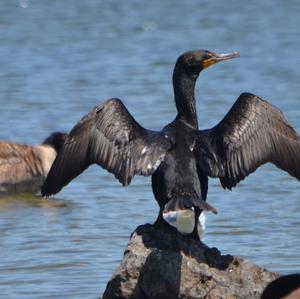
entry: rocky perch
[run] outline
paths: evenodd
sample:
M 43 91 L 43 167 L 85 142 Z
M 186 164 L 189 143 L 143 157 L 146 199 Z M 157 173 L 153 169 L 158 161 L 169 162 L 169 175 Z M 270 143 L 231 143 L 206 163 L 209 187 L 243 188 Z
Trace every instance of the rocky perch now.
M 202 243 L 182 235 L 169 225 L 157 224 L 152 225 L 147 224 L 138 227 L 132 234 L 120 265 L 109 282 L 103 295 L 103 299 L 171 299 L 182 298 L 186 299 L 201 298 L 211 299 L 226 298 L 259 298 L 267 284 L 280 275 L 270 272 L 241 258 L 228 255 L 222 255 L 218 249 L 208 247 Z

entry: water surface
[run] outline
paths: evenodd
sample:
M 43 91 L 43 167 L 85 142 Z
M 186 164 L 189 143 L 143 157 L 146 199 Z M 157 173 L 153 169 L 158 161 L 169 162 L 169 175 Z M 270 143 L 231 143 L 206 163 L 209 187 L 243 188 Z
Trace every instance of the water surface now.
M 1 107 L 0 138 L 36 144 L 40 142 L 52 131 L 69 131 L 80 118 L 99 102 L 110 97 L 120 97 L 137 120 L 149 129 L 160 129 L 175 116 L 171 78 L 174 64 L 179 54 L 189 49 L 204 48 L 219 52 L 240 51 L 241 58 L 216 65 L 201 74 L 196 90 L 201 128 L 212 127 L 223 117 L 241 92 L 250 91 L 268 100 L 281 109 L 296 129 L 300 132 L 300 84 L 299 27 L 300 1 L 230 1 L 181 1 L 175 0 L 155 1 L 90 1 L 11 0 L 0 4 L 0 101 Z M 139 225 L 155 220 L 158 210 L 152 194 L 149 178 L 136 177 L 128 188 L 124 188 L 109 174 L 95 165 L 76 179 L 54 198 L 44 199 L 18 196 L 0 199 L 0 298 L 96 298 L 103 293 L 107 282 L 118 265 L 131 232 Z M 219 211 L 219 215 L 208 215 L 205 242 L 210 246 L 218 247 L 222 252 L 242 256 L 271 270 L 287 273 L 300 272 L 300 219 L 299 182 L 267 164 L 232 191 L 224 191 L 217 180 L 211 180 L 208 199 Z

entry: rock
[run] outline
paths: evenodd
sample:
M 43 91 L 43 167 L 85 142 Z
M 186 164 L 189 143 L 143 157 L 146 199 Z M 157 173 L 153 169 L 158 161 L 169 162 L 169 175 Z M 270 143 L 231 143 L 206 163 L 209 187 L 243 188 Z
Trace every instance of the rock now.
M 152 225 L 148 224 L 139 226 L 132 234 L 120 265 L 109 282 L 103 295 L 103 299 L 173 299 L 180 298 L 189 299 L 204 298 L 209 299 L 228 298 L 259 298 L 267 284 L 278 277 L 278 274 L 269 272 L 265 269 L 257 266 L 241 258 L 228 255 L 222 255 L 218 249 L 208 247 L 204 244 L 189 237 L 181 235 L 177 230 L 163 223 Z

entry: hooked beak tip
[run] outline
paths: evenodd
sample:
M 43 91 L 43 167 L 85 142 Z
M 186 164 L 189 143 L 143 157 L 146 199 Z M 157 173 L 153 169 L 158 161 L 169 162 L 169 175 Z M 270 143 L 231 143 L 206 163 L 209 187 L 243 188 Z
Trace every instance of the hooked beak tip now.
M 240 57 L 240 53 L 236 51 L 235 52 L 227 53 L 219 53 L 221 54 L 215 53 L 211 53 L 211 55 L 208 59 L 204 60 L 203 64 L 203 68 L 206 68 L 218 62 L 220 62 L 226 60 Z

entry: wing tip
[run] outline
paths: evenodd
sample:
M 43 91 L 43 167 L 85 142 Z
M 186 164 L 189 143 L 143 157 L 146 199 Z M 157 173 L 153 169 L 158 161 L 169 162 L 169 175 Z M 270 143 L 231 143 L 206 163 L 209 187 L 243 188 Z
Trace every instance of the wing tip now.
M 46 198 L 51 196 L 55 194 L 55 193 L 50 191 L 50 190 L 47 189 L 49 188 L 44 188 L 44 185 L 41 190 L 41 193 L 42 197 L 46 197 Z
M 42 187 L 41 188 L 41 193 L 42 197 L 49 197 L 56 194 L 57 193 L 63 188 L 59 186 L 55 186 L 51 180 L 49 182 L 49 177 L 47 177 Z
M 211 205 L 206 202 L 205 203 L 205 210 L 209 211 L 215 214 L 218 214 L 218 212 L 216 208 L 215 208 Z

